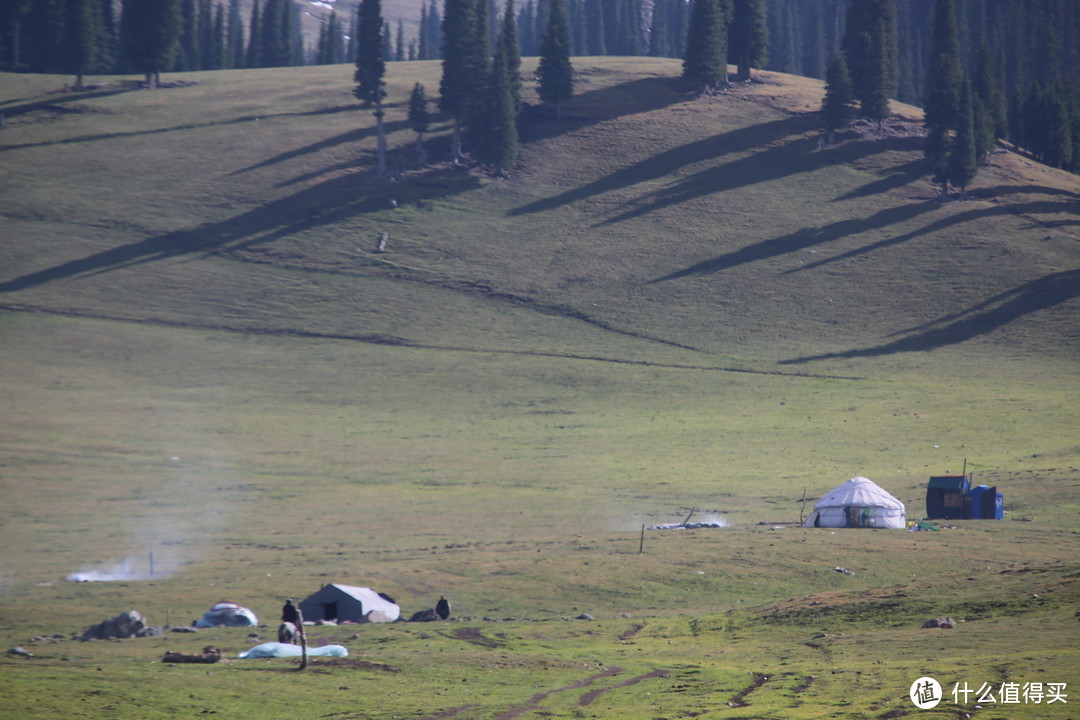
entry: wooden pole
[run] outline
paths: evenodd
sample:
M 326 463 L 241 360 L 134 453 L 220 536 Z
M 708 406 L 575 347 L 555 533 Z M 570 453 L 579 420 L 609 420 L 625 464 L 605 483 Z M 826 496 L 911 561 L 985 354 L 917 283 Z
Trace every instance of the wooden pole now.
M 639 554 L 643 554 L 643 549 L 645 530 L 645 524 L 642 524 L 639 545 Z
M 806 497 L 806 491 L 805 486 L 802 497 L 802 502 L 800 510 L 800 518 L 799 522 L 800 526 L 804 523 L 804 516 Z

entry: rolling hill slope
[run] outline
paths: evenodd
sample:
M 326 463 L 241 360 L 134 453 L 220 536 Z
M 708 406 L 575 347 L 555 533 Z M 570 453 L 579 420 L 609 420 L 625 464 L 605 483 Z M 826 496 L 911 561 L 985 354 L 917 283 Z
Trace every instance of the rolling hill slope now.
M 464 301 L 574 319 L 621 334 L 759 362 L 848 366 L 852 359 L 934 350 L 985 353 L 987 343 L 1010 354 L 1067 356 L 1076 345 L 1076 188 L 1075 178 L 1035 168 L 1011 155 L 997 155 L 964 201 L 941 202 L 923 174 L 917 123 L 896 118 L 885 133 L 850 133 L 836 147 L 820 149 L 812 99 L 796 98 L 791 82 L 769 75 L 758 85 L 700 101 L 678 91 L 673 60 L 579 61 L 581 83 L 569 117 L 560 123 L 527 113 L 522 172 L 507 182 L 440 165 L 412 171 L 403 104 L 412 81 L 437 85 L 437 63 L 414 63 L 391 67 L 391 143 L 406 173 L 398 185 L 375 186 L 364 168 L 373 143 L 370 115 L 350 102 L 346 67 L 193 75 L 201 84 L 155 94 L 124 93 L 9 104 L 5 142 L 8 221 L 16 235 L 38 240 L 10 260 L 3 284 L 4 303 L 65 310 L 59 287 L 89 314 L 121 315 L 134 309 L 118 288 L 133 288 L 143 312 L 180 323 L 287 329 L 437 343 L 442 320 L 431 316 L 428 329 L 357 309 L 387 303 L 398 311 Z M 274 299 L 290 309 L 268 306 L 238 278 L 278 272 L 295 278 L 297 268 L 324 273 Z M 230 283 L 194 281 L 192 272 L 235 276 Z M 382 231 L 391 235 L 388 254 L 372 252 Z M 336 305 L 343 289 L 313 287 L 348 284 L 349 310 Z M 437 131 L 428 142 L 436 159 L 445 138 Z M 169 288 L 167 293 L 135 291 L 139 284 Z M 242 268 L 236 261 L 256 261 L 262 268 Z M 428 293 L 457 300 L 417 300 Z

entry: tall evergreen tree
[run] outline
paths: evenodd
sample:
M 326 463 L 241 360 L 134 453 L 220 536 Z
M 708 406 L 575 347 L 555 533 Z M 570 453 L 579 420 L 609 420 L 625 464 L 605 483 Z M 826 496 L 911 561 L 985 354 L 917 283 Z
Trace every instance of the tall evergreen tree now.
M 258 0 L 254 0 L 252 6 L 251 17 L 249 27 L 249 36 L 246 57 L 244 66 L 250 68 L 261 67 L 263 57 L 262 44 L 263 35 L 262 30 L 262 15 L 260 6 Z
M 927 95 L 924 105 L 924 125 L 928 130 L 923 152 L 934 164 L 939 180 L 945 173 L 943 169 L 950 146 L 950 132 L 957 128 L 960 118 L 961 86 L 963 78 L 958 34 L 953 0 L 936 0 L 932 29 L 929 61 L 926 81 Z
M 383 37 L 383 23 L 380 0 L 361 0 L 358 10 L 357 33 L 357 57 L 354 78 L 356 85 L 354 94 L 367 108 L 374 104 L 377 133 L 377 178 L 385 179 L 387 172 L 387 147 L 384 123 L 383 98 L 385 94 L 383 79 L 385 72 L 382 47 Z
M 100 7 L 97 0 L 66 0 L 64 23 L 66 39 L 65 46 L 65 71 L 76 76 L 74 88 L 80 91 L 83 87 L 83 76 L 92 71 L 98 69 L 99 45 L 102 35 Z
M 855 94 L 859 101 L 862 114 L 871 119 L 882 121 L 888 112 L 888 98 L 895 94 L 898 75 L 897 25 L 894 0 L 860 0 L 850 5 L 843 40 L 843 46 Z
M 826 88 L 822 106 L 822 116 L 825 127 L 828 132 L 828 143 L 833 143 L 835 131 L 846 127 L 854 115 L 854 104 L 855 100 L 847 64 L 843 54 L 838 54 L 830 65 L 826 80 Z
M 403 20 L 399 18 L 398 20 L 395 43 L 395 51 L 394 60 L 400 62 L 406 59 L 407 48 L 404 31 Z
M 767 57 L 768 41 L 768 31 L 766 16 L 765 0 L 734 0 L 729 33 L 729 57 L 737 66 L 736 80 L 743 82 L 750 80 L 751 67 L 761 67 Z
M 175 69 L 181 71 L 197 70 L 201 69 L 200 61 L 201 57 L 199 45 L 199 22 L 197 0 L 180 0 L 181 6 L 181 31 Z
M 562 104 L 573 95 L 573 70 L 570 58 L 568 32 L 564 0 L 553 0 L 550 9 L 547 29 L 542 43 L 540 60 L 537 73 L 539 78 L 538 93 L 542 102 L 554 108 L 556 117 L 560 117 Z
M 728 0 L 695 0 L 688 25 L 682 77 L 693 84 L 698 90 L 707 91 L 727 82 L 726 45 L 728 18 Z
M 487 84 L 488 95 L 481 121 L 486 140 L 477 146 L 475 152 L 476 158 L 502 176 L 516 164 L 518 149 L 518 136 L 516 124 L 517 110 L 513 95 L 509 52 L 512 43 L 510 37 L 504 37 L 508 32 L 517 37 L 512 15 L 512 4 L 508 1 L 507 10 L 496 45 L 496 50 L 492 59 L 490 78 Z
M 488 72 L 488 63 L 486 41 L 486 29 L 478 24 L 477 0 L 446 0 L 444 8 L 442 34 L 442 73 L 440 85 L 440 109 L 453 119 L 452 145 L 451 150 L 453 162 L 459 162 L 464 156 L 462 144 L 465 127 L 479 98 L 483 98 Z
M 497 44 L 497 52 L 501 53 L 505 60 L 510 92 L 513 102 L 515 116 L 520 112 L 522 104 L 521 93 L 522 82 L 521 77 L 521 57 L 514 0 L 506 0 L 504 12 Z
M 970 85 L 965 78 L 961 86 L 961 106 L 956 134 L 952 142 L 947 161 L 947 181 L 954 186 L 960 188 L 962 196 L 966 193 L 966 189 L 977 173 L 977 164 L 973 96 Z M 943 185 L 943 192 L 948 188 Z
M 423 145 L 423 137 L 429 128 L 430 116 L 427 106 L 427 99 L 424 86 L 418 82 L 414 85 L 410 98 L 408 113 L 409 122 L 417 137 L 415 143 L 417 166 L 423 166 L 426 162 L 426 155 Z
M 125 53 L 132 68 L 144 74 L 147 87 L 155 87 L 160 81 L 160 74 L 172 67 L 178 47 L 181 28 L 180 0 L 125 0 L 122 9 L 122 34 L 125 44 Z
M 226 44 L 228 53 L 225 67 L 238 68 L 244 67 L 246 60 L 243 23 L 240 10 L 240 0 L 229 0 L 227 31 L 227 39 Z

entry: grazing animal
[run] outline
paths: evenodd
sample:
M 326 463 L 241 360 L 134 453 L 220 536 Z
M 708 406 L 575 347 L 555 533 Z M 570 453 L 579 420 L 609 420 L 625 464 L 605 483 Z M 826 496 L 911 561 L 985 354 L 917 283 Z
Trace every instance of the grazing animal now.
M 286 644 L 294 644 L 298 632 L 297 627 L 294 623 L 285 621 L 280 624 L 278 630 L 278 642 Z

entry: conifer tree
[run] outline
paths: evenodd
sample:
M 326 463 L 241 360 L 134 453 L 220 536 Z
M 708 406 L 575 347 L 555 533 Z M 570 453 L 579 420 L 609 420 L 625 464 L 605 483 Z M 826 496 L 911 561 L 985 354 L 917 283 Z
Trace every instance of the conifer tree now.
M 397 25 L 394 60 L 399 62 L 406 60 L 406 47 L 404 31 L 403 20 L 399 18 Z
M 951 144 L 947 162 L 947 182 L 961 189 L 961 197 L 966 193 L 966 189 L 977 173 L 977 164 L 973 99 L 970 85 L 965 78 L 960 86 L 961 106 L 956 134 Z M 947 186 L 943 184 L 943 192 L 947 190 Z
M 569 42 L 564 0 L 553 0 L 550 7 L 547 29 L 541 47 L 541 54 L 538 69 L 539 84 L 538 93 L 542 102 L 554 108 L 556 117 L 560 117 L 562 103 L 573 95 L 573 70 L 570 59 Z
M 505 8 L 497 44 L 497 51 L 502 53 L 505 60 L 509 85 L 509 90 L 512 98 L 515 115 L 520 112 L 522 103 L 521 96 L 521 57 L 517 26 L 514 0 L 506 0 Z
M 175 66 L 176 71 L 200 70 L 199 63 L 200 58 L 198 26 L 197 0 L 181 0 L 181 31 Z
M 263 52 L 262 49 L 262 15 L 260 6 L 258 0 L 253 0 L 251 16 L 249 27 L 249 36 L 246 56 L 244 66 L 250 68 L 260 67 L 262 63 Z
M 451 154 L 453 163 L 460 162 L 464 156 L 462 147 L 463 133 L 478 99 L 486 96 L 484 89 L 488 74 L 488 62 L 485 30 L 478 23 L 477 0 L 445 0 L 442 33 L 442 71 L 439 102 L 441 110 L 452 118 L 453 126 Z
M 928 130 L 923 152 L 934 164 L 939 181 L 942 176 L 950 141 L 950 131 L 955 130 L 960 118 L 961 87 L 963 76 L 960 57 L 960 49 L 953 0 L 936 0 L 932 29 L 929 61 L 926 81 L 927 95 L 924 105 L 924 125 Z
M 216 39 L 214 35 L 214 28 L 213 11 L 210 0 L 198 0 L 198 21 L 197 26 L 199 55 L 198 60 L 198 67 L 203 70 L 218 69 L 215 59 L 216 49 Z
M 99 44 L 102 37 L 101 16 L 97 0 L 67 0 L 64 27 L 66 34 L 65 51 L 66 71 L 75 75 L 75 90 L 83 90 L 83 76 L 98 68 Z
M 244 40 L 244 30 L 241 16 L 239 0 L 229 0 L 227 31 L 227 54 L 226 67 L 235 68 L 244 67 L 246 60 L 246 54 Z
M 510 38 L 503 36 L 508 32 L 517 35 L 512 18 L 512 8 L 508 1 L 509 27 L 504 20 L 496 46 L 496 50 L 492 60 L 490 78 L 487 84 L 488 95 L 480 123 L 486 140 L 477 146 L 475 152 L 477 159 L 492 168 L 496 174 L 505 175 L 516 162 L 518 150 L 518 137 L 516 123 L 517 114 L 512 89 L 509 52 L 511 44 Z
M 382 33 L 382 55 L 384 62 L 392 62 L 394 58 L 394 52 L 392 38 L 391 27 L 388 21 L 384 21 Z
M 422 167 L 426 162 L 426 155 L 423 145 L 423 137 L 429 128 L 430 116 L 427 106 L 427 99 L 424 86 L 418 82 L 414 86 L 410 98 L 408 116 L 410 124 L 417 136 L 415 144 L 417 165 Z
M 160 74 L 172 67 L 179 43 L 181 28 L 180 0 L 124 0 L 122 12 L 122 33 L 125 43 L 125 52 L 129 62 L 136 71 L 143 73 L 148 87 L 155 87 L 160 81 Z
M 728 17 L 728 0 L 696 0 L 691 11 L 686 40 L 682 77 L 701 91 L 707 92 L 727 82 L 726 44 Z
M 766 59 L 768 44 L 768 30 L 766 21 L 765 0 L 734 0 L 732 17 L 729 29 L 729 54 L 737 67 L 736 80 L 743 82 L 750 80 L 751 67 L 761 67 Z
M 383 23 L 380 0 L 361 0 L 358 10 L 357 33 L 357 57 L 354 78 L 356 84 L 354 95 L 361 100 L 365 107 L 375 106 L 374 115 L 376 119 L 377 137 L 377 176 L 380 180 L 385 179 L 387 172 L 387 146 L 385 133 L 383 108 L 385 63 L 383 59 Z
M 822 106 L 822 115 L 825 127 L 828 132 L 828 140 L 829 144 L 833 143 L 835 131 L 846 127 L 854 115 L 854 96 L 846 61 L 843 54 L 838 54 L 830 65 L 827 75 L 825 93 Z
M 584 0 L 584 7 L 586 38 L 586 44 L 585 51 L 587 55 L 601 56 L 607 54 L 605 20 L 602 4 L 602 0 Z M 528 7 L 531 7 L 531 0 L 529 0 Z
M 888 98 L 895 93 L 898 74 L 897 25 L 894 0 L 860 0 L 850 5 L 843 40 L 843 47 L 851 76 L 855 95 L 860 104 L 861 113 L 868 118 L 880 121 L 888 114 Z

